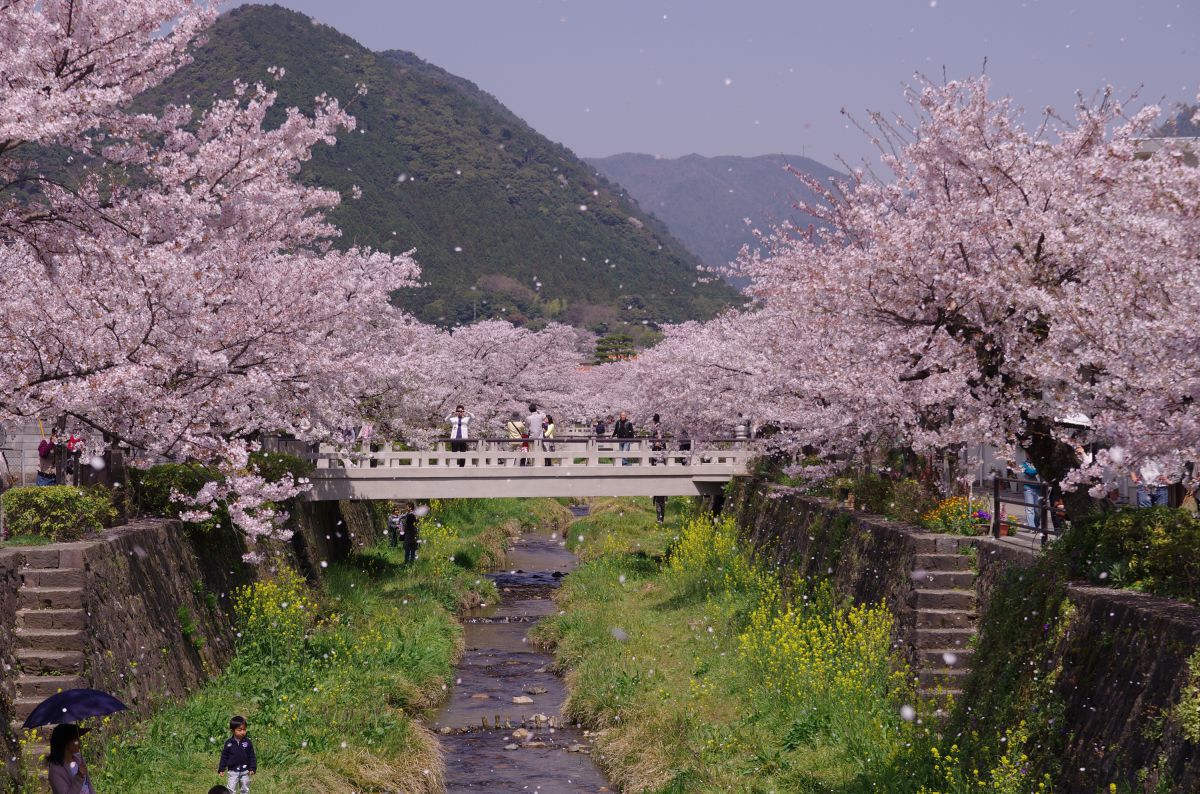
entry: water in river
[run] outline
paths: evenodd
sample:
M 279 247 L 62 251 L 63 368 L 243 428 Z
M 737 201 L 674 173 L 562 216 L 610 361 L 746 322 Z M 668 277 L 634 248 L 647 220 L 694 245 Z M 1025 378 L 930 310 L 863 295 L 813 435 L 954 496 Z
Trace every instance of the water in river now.
M 576 728 L 563 725 L 561 709 L 566 696 L 565 686 L 550 668 L 553 658 L 532 648 L 525 635 L 537 619 L 556 611 L 551 597 L 561 578 L 575 566 L 576 558 L 550 533 L 530 533 L 515 541 L 508 550 L 506 570 L 490 574 L 501 593 L 500 603 L 473 610 L 465 617 L 465 651 L 456 671 L 456 686 L 433 726 L 438 733 L 445 757 L 447 791 L 532 792 L 551 794 L 571 792 L 605 792 L 612 791 L 591 759 L 589 738 Z

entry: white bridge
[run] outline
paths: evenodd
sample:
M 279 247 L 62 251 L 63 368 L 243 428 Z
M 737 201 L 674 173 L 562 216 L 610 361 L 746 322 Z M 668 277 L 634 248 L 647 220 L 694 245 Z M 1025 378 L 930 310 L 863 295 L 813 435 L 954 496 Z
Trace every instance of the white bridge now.
M 436 442 L 433 450 L 395 450 L 387 443 L 382 451 L 348 451 L 327 444 L 301 454 L 315 464 L 309 500 L 367 500 L 514 497 L 667 496 L 717 494 L 733 477 L 747 474 L 747 463 L 756 453 L 752 442 L 742 439 L 662 441 L 640 438 L 626 440 L 590 437 L 564 437 L 553 439 L 469 439 L 467 451 L 451 451 L 449 440 Z

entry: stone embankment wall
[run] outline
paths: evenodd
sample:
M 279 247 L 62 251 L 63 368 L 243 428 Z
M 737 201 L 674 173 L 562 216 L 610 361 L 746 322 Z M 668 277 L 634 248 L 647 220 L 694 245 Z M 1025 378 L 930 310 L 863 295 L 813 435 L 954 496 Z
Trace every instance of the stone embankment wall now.
M 1188 668 L 1188 659 L 1200 649 L 1200 607 L 1129 591 L 1070 584 L 1065 594 L 1075 609 L 1054 650 L 1050 666 L 1060 670 L 1054 692 L 1064 707 L 1063 791 L 1096 791 L 1117 779 L 1134 791 L 1200 792 L 1200 747 L 1187 739 L 1169 715 L 1188 690 L 1196 687 Z M 895 614 L 897 641 L 917 671 L 928 655 L 929 636 L 952 636 L 952 628 L 936 629 L 928 625 L 949 616 L 948 609 L 921 610 L 917 591 L 926 589 L 923 562 L 965 552 L 973 557 L 971 575 L 976 615 L 984 619 L 995 596 L 1011 577 L 1020 576 L 1037 563 L 1037 551 L 1002 540 L 937 536 L 920 528 L 840 508 L 829 502 L 797 495 L 771 496 L 763 483 L 750 480 L 734 485 L 731 503 L 745 537 L 761 560 L 778 567 L 784 579 L 829 578 L 842 594 L 858 602 L 886 601 Z M 988 620 L 973 620 L 969 633 Z M 972 650 L 962 655 L 969 667 Z
M 1073 791 L 1095 791 L 1105 781 L 1119 779 L 1135 789 L 1150 792 L 1200 792 L 1200 745 L 1185 738 L 1177 721 L 1169 717 L 1189 687 L 1193 698 L 1198 696 L 1188 668 L 1188 658 L 1200 648 L 1200 609 L 1169 599 L 1132 592 L 1070 584 L 1066 595 L 1075 608 L 1068 630 L 1056 649 L 1055 660 L 1062 670 L 1055 689 L 1065 705 L 1064 721 L 1069 728 L 1065 738 L 1064 783 Z
M 19 570 L 21 566 L 21 559 L 14 550 L 0 550 L 0 674 L 0 750 L 4 756 L 3 774 L 0 778 L 0 789 L 5 778 L 16 781 L 18 772 L 18 748 L 16 735 L 11 729 L 9 715 L 13 714 L 13 706 L 16 696 L 16 685 L 14 672 L 17 668 L 16 654 L 15 617 L 18 603 L 17 592 L 20 583 Z
M 977 610 L 970 556 L 974 539 L 957 536 L 937 535 L 877 516 L 842 510 L 829 501 L 792 495 L 769 496 L 760 482 L 748 481 L 735 485 L 731 505 L 755 557 L 778 570 L 784 583 L 811 580 L 830 580 L 838 592 L 858 603 L 886 602 L 896 618 L 895 642 L 916 675 L 919 690 L 924 694 L 958 694 L 969 667 Z
M 176 521 L 147 520 L 111 529 L 87 541 L 0 549 L 0 713 L 6 766 L 0 780 L 16 780 L 18 726 L 35 702 L 61 688 L 87 686 L 111 692 L 142 717 L 164 702 L 183 697 L 223 668 L 233 654 L 232 596 L 238 586 L 251 582 L 258 572 L 241 560 L 245 548 L 239 534 L 189 532 Z M 323 562 L 343 560 L 354 550 L 374 543 L 382 534 L 369 503 L 299 504 L 294 519 L 296 530 L 289 552 L 304 571 L 319 579 Z

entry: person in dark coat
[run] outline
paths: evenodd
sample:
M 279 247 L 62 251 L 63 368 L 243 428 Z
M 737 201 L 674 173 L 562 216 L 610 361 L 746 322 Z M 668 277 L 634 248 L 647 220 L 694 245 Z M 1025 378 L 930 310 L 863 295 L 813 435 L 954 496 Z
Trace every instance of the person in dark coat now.
M 620 451 L 628 451 L 630 447 L 630 442 L 626 439 L 631 439 L 635 437 L 635 432 L 633 424 L 628 418 L 626 412 L 621 411 L 612 433 L 613 437 L 619 439 L 618 447 Z M 631 465 L 632 461 L 628 458 L 622 458 L 622 465 Z
M 256 753 L 252 742 L 247 734 L 247 720 L 241 716 L 233 716 L 230 721 L 231 735 L 223 747 L 219 763 L 218 774 L 226 777 L 226 785 L 233 794 L 249 794 L 250 779 L 257 771 Z
M 406 564 L 415 562 L 419 540 L 417 524 L 418 520 L 414 503 L 408 502 L 406 506 L 407 510 L 403 517 L 402 537 Z

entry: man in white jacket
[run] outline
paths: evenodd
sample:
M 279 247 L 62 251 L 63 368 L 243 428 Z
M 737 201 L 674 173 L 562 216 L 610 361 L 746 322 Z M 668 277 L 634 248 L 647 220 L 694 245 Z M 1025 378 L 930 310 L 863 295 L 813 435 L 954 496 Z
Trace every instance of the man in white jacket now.
M 475 418 L 473 414 L 466 411 L 464 405 L 458 405 L 453 413 L 445 419 L 450 425 L 450 448 L 452 452 L 466 452 L 468 448 L 469 429 L 471 420 Z M 457 462 L 460 467 L 465 467 L 465 458 L 460 457 Z

